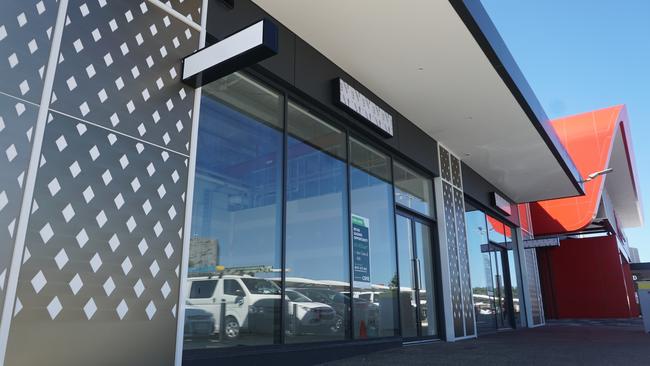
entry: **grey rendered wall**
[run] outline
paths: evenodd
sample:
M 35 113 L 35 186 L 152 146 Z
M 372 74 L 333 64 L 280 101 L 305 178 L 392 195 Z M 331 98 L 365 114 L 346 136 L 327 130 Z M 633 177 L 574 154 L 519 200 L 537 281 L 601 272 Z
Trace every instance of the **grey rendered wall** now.
M 176 0 L 164 2 L 117 0 L 4 0 L 0 20 L 0 117 L 0 145 L 8 160 L 0 165 L 5 172 L 0 177 L 0 288 L 9 295 L 4 305 L 0 337 L 5 365 L 173 365 L 177 333 L 179 288 L 182 260 L 191 137 L 194 121 L 195 91 L 180 83 L 181 58 L 199 48 L 202 0 Z M 31 175 L 29 169 L 32 145 L 40 123 L 42 134 L 36 141 Z M 51 47 L 55 50 L 60 47 L 48 68 L 47 63 Z M 13 247 L 17 251 L 10 270 Z M 23 196 L 27 202 L 20 217 Z
M 59 4 L 54 0 L 46 0 L 40 1 L 26 0 L 24 1 L 3 1 L 0 16 L 0 109 L 0 166 L 2 170 L 0 177 L 0 306 L 4 305 L 15 242 L 17 223 L 20 215 L 25 185 L 25 176 L 30 160 L 34 137 L 34 131 L 44 84 L 44 76 L 50 50 L 53 31 Z M 5 323 L 0 317 L 0 328 L 4 328 Z

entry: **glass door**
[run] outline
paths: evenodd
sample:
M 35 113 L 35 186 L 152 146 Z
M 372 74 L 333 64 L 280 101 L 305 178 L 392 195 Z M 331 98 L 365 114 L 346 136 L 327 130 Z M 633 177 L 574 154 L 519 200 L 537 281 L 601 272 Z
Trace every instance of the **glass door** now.
M 496 323 L 498 329 L 509 327 L 507 316 L 507 300 L 505 292 L 505 286 L 503 274 L 502 259 L 502 251 L 500 247 L 490 243 L 491 251 L 491 264 L 493 276 L 493 286 L 495 293 L 494 299 L 495 301 L 495 307 Z
M 407 339 L 411 338 L 436 336 L 438 327 L 436 315 L 434 279 L 434 254 L 432 244 L 432 237 L 430 225 L 423 221 L 401 213 L 396 215 L 400 294 L 400 307 L 401 313 L 400 318 L 402 333 L 402 337 Z
M 491 254 L 491 259 L 494 278 L 495 300 L 497 327 L 498 329 L 513 328 L 514 319 L 512 315 L 513 307 L 512 294 L 510 278 L 508 251 L 507 249 L 498 245 L 490 244 L 492 249 Z

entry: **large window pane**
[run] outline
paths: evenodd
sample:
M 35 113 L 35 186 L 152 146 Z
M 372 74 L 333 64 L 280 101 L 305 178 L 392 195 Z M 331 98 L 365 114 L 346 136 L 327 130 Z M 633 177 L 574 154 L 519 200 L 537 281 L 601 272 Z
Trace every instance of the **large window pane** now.
M 488 232 L 486 226 L 486 215 L 481 211 L 474 207 L 470 204 L 466 202 L 466 214 L 465 212 L 468 242 L 468 252 L 470 267 L 470 275 L 475 314 L 476 323 L 479 334 L 496 331 L 495 291 L 493 281 L 493 273 L 490 256 L 491 254 L 490 247 L 488 243 Z
M 521 323 L 520 311 L 523 304 L 520 295 L 519 285 L 516 261 L 518 257 L 515 252 L 515 243 L 512 236 L 512 230 L 509 226 L 505 226 L 505 235 L 507 252 L 511 285 L 514 316 L 516 325 L 520 327 Z
M 279 341 L 280 290 L 270 278 L 277 277 L 281 264 L 281 198 L 283 135 L 279 127 L 282 120 L 283 100 L 278 94 L 240 74 L 233 74 L 205 87 L 201 105 L 190 248 L 187 308 L 185 315 L 185 348 L 225 347 L 239 345 L 273 344 Z
M 418 264 L 417 269 L 419 296 L 420 335 L 425 336 L 433 336 L 437 335 L 438 327 L 436 313 L 436 300 L 434 282 L 434 275 L 435 271 L 434 260 L 433 245 L 430 228 L 429 226 L 416 221 L 414 225 L 416 243 L 417 259 Z
M 396 225 L 398 249 L 399 273 L 399 280 L 400 290 L 399 294 L 400 308 L 400 315 L 401 333 L 402 337 L 407 338 L 416 337 L 418 334 L 418 317 L 417 313 L 418 305 L 414 270 L 415 266 L 414 240 L 411 220 L 401 215 L 396 215 Z
M 394 336 L 398 334 L 397 290 L 397 271 L 392 187 L 390 183 L 390 160 L 387 156 L 356 140 L 350 139 L 350 149 L 351 215 L 353 246 L 353 269 L 355 338 L 362 338 Z
M 394 168 L 395 198 L 397 203 L 428 216 L 433 216 L 433 189 L 431 180 L 419 174 L 399 163 L 395 161 Z
M 350 217 L 347 208 L 347 188 L 346 141 L 345 134 L 294 103 L 288 103 L 288 118 L 286 232 L 286 292 L 295 299 L 287 302 L 286 316 L 287 343 L 333 340 L 349 338 L 350 294 L 350 273 L 348 224 Z

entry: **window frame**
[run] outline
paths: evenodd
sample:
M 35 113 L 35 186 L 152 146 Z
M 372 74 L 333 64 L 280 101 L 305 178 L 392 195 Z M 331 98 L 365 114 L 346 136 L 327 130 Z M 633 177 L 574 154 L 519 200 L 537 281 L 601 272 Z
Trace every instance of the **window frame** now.
M 280 202 L 281 207 L 280 226 L 280 263 L 282 270 L 286 267 L 286 231 L 288 164 L 288 122 L 289 102 L 294 103 L 342 132 L 345 138 L 345 159 L 340 160 L 346 164 L 345 172 L 347 202 L 346 213 L 351 214 L 350 169 L 352 165 L 350 146 L 351 138 L 387 156 L 389 163 L 389 183 L 392 189 L 393 213 L 393 232 L 396 237 L 395 218 L 398 212 L 406 213 L 430 225 L 432 233 L 432 244 L 436 249 L 436 268 L 434 274 L 434 286 L 438 292 L 442 291 L 439 252 L 439 236 L 437 230 L 437 215 L 434 179 L 436 175 L 406 157 L 394 148 L 382 141 L 367 135 L 370 130 L 354 124 L 354 118 L 340 111 L 317 102 L 283 83 L 278 81 L 276 77 L 263 70 L 253 67 L 239 71 L 242 75 L 276 92 L 283 100 L 279 131 L 282 135 L 282 164 Z M 432 193 L 431 208 L 431 216 L 427 216 L 419 212 L 397 203 L 395 198 L 394 165 L 396 161 L 431 181 Z M 279 313 L 279 334 L 273 344 L 251 347 L 251 349 L 268 348 L 273 349 L 290 345 L 313 346 L 313 343 L 305 343 L 291 344 L 286 342 L 286 321 L 288 301 L 282 301 Z M 349 324 L 345 332 L 351 335 L 343 340 L 320 341 L 315 344 L 333 344 L 368 341 L 368 339 L 354 337 L 354 306 L 350 306 Z M 350 293 L 346 296 L 354 297 L 352 247 L 352 231 L 348 230 L 347 238 L 349 282 Z M 281 299 L 286 299 L 287 271 L 281 270 L 279 283 Z M 439 327 L 438 334 L 442 338 L 443 324 L 443 309 L 441 304 L 436 304 Z M 398 335 L 373 338 L 369 341 L 394 340 L 402 340 L 400 325 Z M 236 350 L 230 348 L 222 348 L 218 352 L 231 352 Z M 397 300 L 397 312 L 401 314 L 400 303 Z M 399 262 L 396 257 L 396 270 L 399 274 Z M 397 254 L 397 237 L 394 238 L 395 251 Z M 441 299 L 440 294 L 436 294 L 436 299 Z M 228 107 L 238 108 L 227 103 Z M 265 121 L 268 126 L 275 126 Z M 348 221 L 348 229 L 352 228 Z M 218 282 L 213 292 L 217 290 Z M 437 146 L 432 146 L 432 151 Z

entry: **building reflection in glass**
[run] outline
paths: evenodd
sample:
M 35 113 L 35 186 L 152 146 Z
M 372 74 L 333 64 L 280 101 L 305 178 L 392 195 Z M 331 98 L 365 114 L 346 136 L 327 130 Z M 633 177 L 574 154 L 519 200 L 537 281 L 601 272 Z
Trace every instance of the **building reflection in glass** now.
M 281 266 L 281 238 L 283 138 L 282 125 L 283 97 L 277 93 L 240 74 L 233 74 L 205 87 L 201 105 L 190 248 L 185 319 L 185 348 L 225 347 L 239 345 L 257 345 L 278 343 L 280 339 L 280 288 L 272 278 L 278 277 Z
M 468 251 L 470 262 L 470 274 L 478 333 L 486 333 L 493 332 L 500 328 L 510 328 L 519 323 L 520 313 L 519 292 L 516 263 L 517 258 L 514 249 L 514 243 L 512 239 L 512 229 L 499 220 L 485 213 L 470 203 L 466 201 L 466 214 L 468 245 Z

